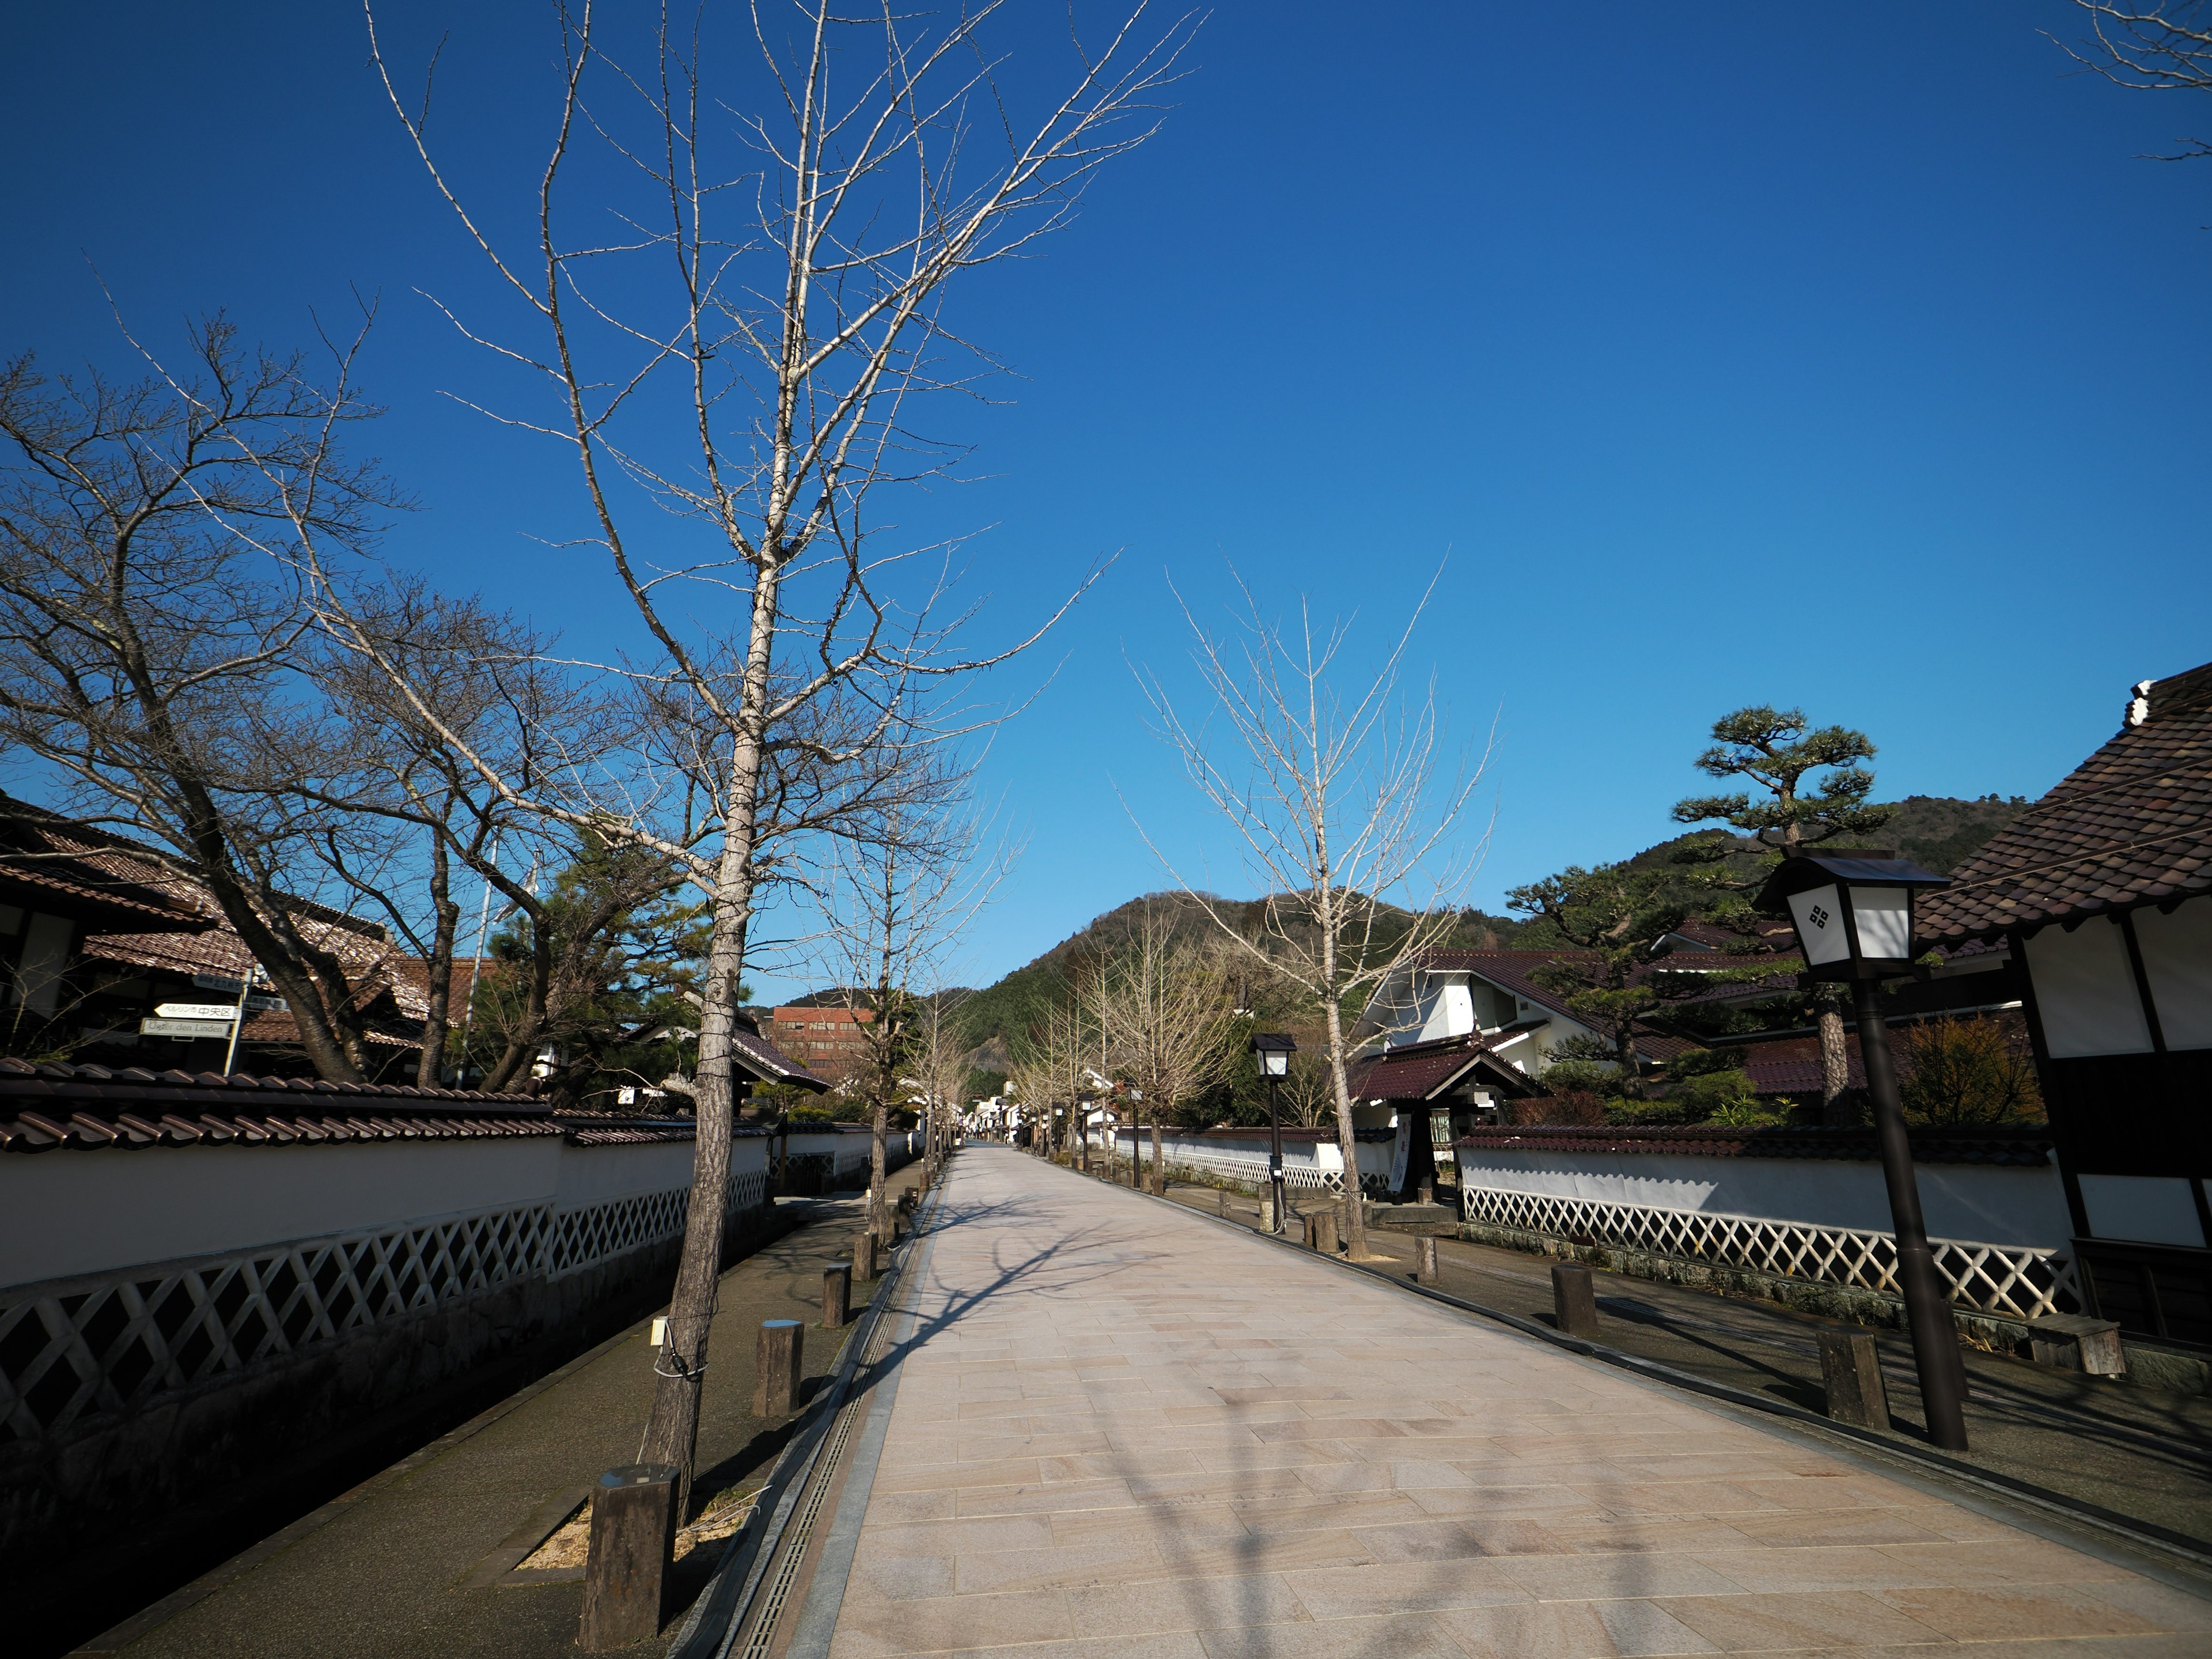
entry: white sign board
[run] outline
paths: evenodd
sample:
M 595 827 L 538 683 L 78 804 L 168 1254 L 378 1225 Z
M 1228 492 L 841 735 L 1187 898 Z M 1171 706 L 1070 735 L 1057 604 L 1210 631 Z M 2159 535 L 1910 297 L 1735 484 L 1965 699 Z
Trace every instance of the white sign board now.
M 1389 1175 L 1389 1190 L 1394 1196 L 1404 1188 L 1408 1170 L 1414 1114 L 1409 1108 L 1399 1110 Z
M 155 1014 L 164 1020 L 220 1021 L 227 1024 L 235 1018 L 235 1007 L 216 1004 L 164 1003 L 157 1006 Z
M 142 1020 L 139 1031 L 144 1036 L 193 1038 L 205 1037 L 223 1038 L 228 1036 L 232 1028 L 230 1021 L 179 1019 L 154 1018 Z

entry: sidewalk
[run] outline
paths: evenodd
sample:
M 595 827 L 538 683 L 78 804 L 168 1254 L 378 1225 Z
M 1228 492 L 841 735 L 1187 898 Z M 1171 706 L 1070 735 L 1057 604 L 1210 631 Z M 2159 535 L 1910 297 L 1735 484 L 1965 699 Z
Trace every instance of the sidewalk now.
M 148 1659 L 553 1659 L 573 1653 L 581 1601 L 580 1577 L 498 1583 L 520 1534 L 551 1522 L 547 1506 L 611 1468 L 635 1461 L 652 1387 L 653 1352 L 641 1322 L 495 1417 L 425 1450 L 303 1537 L 289 1541 L 149 1630 L 131 1626 L 80 1650 Z M 810 1221 L 732 1267 L 720 1279 L 718 1315 L 702 1406 L 693 1510 L 758 1482 L 781 1445 L 791 1419 L 769 1424 L 751 1416 L 756 1328 L 765 1318 L 805 1320 L 804 1361 L 810 1386 L 828 1372 L 847 1334 L 818 1326 L 822 1267 L 849 1258 L 853 1235 L 860 1228 L 860 1200 L 812 1200 Z M 720 1552 L 708 1543 L 678 1563 L 682 1603 L 698 1594 Z M 663 1652 L 683 1618 L 680 1605 L 661 1637 L 631 1651 Z M 896 1192 L 915 1179 L 904 1170 L 890 1182 Z
M 1967 1348 L 1969 1463 L 2194 1538 L 2212 1540 L 2212 1398 L 2183 1396 L 2065 1371 Z M 1767 1302 L 1732 1297 L 1594 1270 L 1603 1344 L 1675 1369 L 1820 1413 L 1825 1408 L 1815 1334 L 1820 1322 Z M 1464 1299 L 1547 1324 L 1553 1322 L 1548 1259 L 1511 1250 L 1441 1238 L 1438 1289 Z M 1923 1415 L 1909 1335 L 1888 1330 L 1876 1334 L 1892 1413 L 1903 1437 L 1922 1440 Z M 1413 1267 L 1411 1237 L 1370 1227 L 1370 1249 Z M 1206 1213 L 1217 1212 L 1217 1190 L 1176 1183 L 1169 1196 Z M 1257 1229 L 1256 1200 L 1230 1194 L 1229 1217 Z
M 1013 1659 L 1476 1659 L 1790 1650 L 1863 1653 L 1973 1641 L 1996 1656 L 2183 1656 L 2212 1647 L 2212 1589 L 2160 1565 L 2001 1510 L 1489 1323 L 997 1147 L 969 1146 L 944 1189 L 890 1419 L 834 1628 L 819 1653 L 795 1640 L 789 1659 L 862 1659 L 994 1648 Z

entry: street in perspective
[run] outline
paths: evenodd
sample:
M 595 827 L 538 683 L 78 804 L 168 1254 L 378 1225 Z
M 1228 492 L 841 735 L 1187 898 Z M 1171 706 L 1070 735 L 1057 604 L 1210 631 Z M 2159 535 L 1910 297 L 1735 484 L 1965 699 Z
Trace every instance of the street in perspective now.
M 0 1572 L 9 1659 L 1630 1659 L 1695 1654 L 2196 1659 L 2212 1653 L 2212 370 L 2199 313 L 2211 264 L 2212 13 L 2197 0 L 2056 0 L 1800 12 L 1005 4 L 873 13 L 805 0 L 689 10 L 404 1 L 193 14 L 134 1 L 0 19 L 10 248 L 0 293 Z

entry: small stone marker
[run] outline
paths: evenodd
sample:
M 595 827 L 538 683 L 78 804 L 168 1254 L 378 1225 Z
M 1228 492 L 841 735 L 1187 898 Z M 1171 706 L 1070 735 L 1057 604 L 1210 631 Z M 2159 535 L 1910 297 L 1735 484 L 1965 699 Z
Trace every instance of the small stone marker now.
M 1326 1209 L 1305 1217 L 1305 1236 L 1308 1247 L 1319 1253 L 1334 1255 L 1337 1249 L 1337 1218 L 1334 1209 Z
M 1417 1241 L 1416 1281 L 1421 1284 L 1433 1285 L 1438 1281 L 1437 1240 L 1430 1237 L 1421 1237 Z
M 1557 1323 L 1560 1331 L 1574 1336 L 1594 1340 L 1600 1334 L 1590 1269 L 1579 1263 L 1558 1263 L 1551 1268 Z
M 845 1326 L 850 1319 L 850 1291 L 853 1271 L 850 1264 L 840 1263 L 825 1267 L 823 1276 L 822 1296 L 822 1323 L 826 1329 L 838 1329 Z
M 2037 1364 L 2099 1376 L 2124 1376 L 2125 1365 L 2118 1322 L 2075 1315 L 2057 1315 L 2029 1322 L 2032 1354 Z
M 664 1464 L 638 1464 L 611 1469 L 601 1477 L 592 1494 L 583 1606 L 576 1645 L 588 1651 L 624 1648 L 658 1634 L 664 1612 L 664 1593 L 672 1560 L 677 1468 Z
M 865 1231 L 854 1237 L 853 1275 L 856 1280 L 864 1283 L 872 1282 L 878 1274 L 878 1242 L 874 1232 Z
M 1276 1230 L 1274 1206 L 1272 1197 L 1262 1197 L 1260 1201 L 1260 1212 L 1259 1224 L 1261 1231 L 1271 1233 Z
M 1229 1195 L 1226 1189 L 1223 1188 L 1217 1191 L 1217 1211 L 1219 1217 L 1227 1218 L 1229 1212 Z
M 757 1418 L 769 1419 L 791 1415 L 799 1396 L 803 1367 L 803 1324 L 796 1320 L 766 1320 L 760 1324 L 757 1340 L 757 1377 L 752 1412 Z
M 1887 1429 L 1889 1416 L 1875 1342 L 1869 1331 L 1835 1327 L 1818 1332 L 1818 1345 L 1826 1393 L 1826 1414 L 1832 1419 L 1871 1428 Z

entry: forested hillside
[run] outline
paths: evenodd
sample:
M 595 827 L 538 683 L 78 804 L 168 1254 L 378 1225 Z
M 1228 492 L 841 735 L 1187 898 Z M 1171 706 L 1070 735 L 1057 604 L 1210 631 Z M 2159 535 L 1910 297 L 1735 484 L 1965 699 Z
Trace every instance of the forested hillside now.
M 1071 977 L 1081 966 L 1113 953 L 1139 928 L 1147 908 L 1178 937 L 1209 938 L 1216 928 L 1195 901 L 1176 891 L 1144 895 L 1099 916 L 1080 931 L 986 988 L 965 994 L 961 1003 L 960 1026 L 977 1066 L 986 1073 L 1001 1071 L 1006 1061 L 1006 1047 L 1066 995 Z M 1977 799 L 1916 796 L 1894 803 L 1895 815 L 1880 834 L 1881 844 L 1946 874 L 2024 810 L 2026 800 L 1985 797 Z M 1510 948 L 1527 925 L 1522 920 L 1470 908 L 1462 912 L 1450 943 L 1463 948 Z M 1212 901 L 1237 926 L 1256 931 L 1261 918 L 1261 901 Z M 1670 860 L 1692 836 L 1685 835 L 1646 848 L 1627 860 L 1639 867 Z

